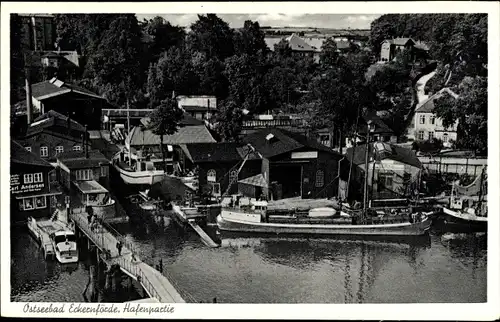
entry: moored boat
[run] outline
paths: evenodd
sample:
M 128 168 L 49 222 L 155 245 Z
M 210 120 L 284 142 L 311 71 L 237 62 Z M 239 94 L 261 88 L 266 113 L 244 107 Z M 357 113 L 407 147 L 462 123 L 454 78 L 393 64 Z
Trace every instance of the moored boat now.
M 486 179 L 484 167 L 481 173 L 469 186 L 461 186 L 457 183 L 453 183 L 450 201 L 448 206 L 443 207 L 442 212 L 435 220 L 437 225 L 441 230 L 466 231 L 487 231 L 487 225 L 488 221 L 487 214 Z
M 64 217 L 61 211 L 57 210 L 50 219 L 41 219 L 37 220 L 31 217 L 28 220 L 27 226 L 30 233 L 40 244 L 46 258 L 55 257 L 61 264 L 74 263 L 78 261 L 78 253 L 76 239 L 73 227 L 65 220 L 57 217 L 59 216 Z
M 266 209 L 261 209 L 257 210 L 253 207 L 253 209 L 223 208 L 220 215 L 217 218 L 217 223 L 219 230 L 233 232 L 246 232 L 273 234 L 299 234 L 330 235 L 346 235 L 353 236 L 360 235 L 383 236 L 389 235 L 394 236 L 414 236 L 423 235 L 427 233 L 430 227 L 431 221 L 428 214 L 424 213 L 407 215 L 402 213 L 397 216 L 390 216 L 387 214 L 374 216 L 370 218 L 363 218 L 358 216 L 358 214 L 353 214 L 349 217 L 343 216 L 324 216 L 318 217 L 291 215 L 287 216 L 271 216 L 266 213 Z M 313 210 L 312 213 L 317 212 Z

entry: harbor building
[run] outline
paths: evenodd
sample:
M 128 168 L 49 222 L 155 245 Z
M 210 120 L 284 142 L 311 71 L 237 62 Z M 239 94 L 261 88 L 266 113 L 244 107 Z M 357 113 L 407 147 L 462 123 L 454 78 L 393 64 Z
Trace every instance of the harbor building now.
M 215 96 L 203 95 L 194 95 L 190 96 L 180 95 L 176 97 L 178 103 L 178 107 L 182 109 L 187 113 L 196 119 L 201 120 L 210 120 L 217 111 L 217 100 Z
M 293 197 L 300 197 L 304 199 L 333 197 L 337 195 L 339 161 L 344 157 L 338 153 L 316 141 L 298 133 L 274 128 L 269 128 L 258 131 L 243 138 L 243 142 L 250 144 L 262 157 L 262 164 L 261 173 L 270 192 L 270 199 L 279 199 Z
M 109 173 L 110 162 L 100 151 L 94 150 L 89 151 L 74 151 L 62 153 L 57 157 L 57 164 L 59 171 L 59 181 L 72 198 L 72 205 L 76 207 L 82 207 L 91 206 L 96 215 L 105 219 L 111 218 L 116 215 L 115 206 L 115 201 L 112 199 L 108 190 L 110 188 Z
M 49 217 L 56 208 L 58 204 L 64 202 L 61 200 L 62 190 L 57 181 L 55 168 L 49 163 L 26 149 L 20 144 L 11 139 L 10 189 L 11 201 L 11 224 L 25 223 L 28 217 L 38 218 Z
M 35 117 L 53 110 L 59 113 L 70 117 L 75 120 L 80 124 L 87 125 L 90 130 L 99 130 L 101 126 L 102 108 L 111 108 L 111 105 L 101 96 L 84 88 L 62 81 L 54 77 L 49 80 L 37 83 L 31 85 L 32 109 L 28 109 L 26 100 L 18 102 L 15 106 L 17 116 L 25 115 L 30 120 Z
M 87 133 L 86 128 L 76 121 L 53 110 L 51 110 L 36 118 L 34 123 L 29 124 L 25 133 L 16 139 L 26 150 L 49 162 L 54 162 L 59 154 L 70 151 L 82 151 L 85 149 Z
M 373 142 L 369 144 L 364 144 L 347 149 L 346 158 L 343 162 L 342 169 L 349 169 L 352 162 L 352 171 L 350 181 L 348 177 L 349 171 L 341 171 L 339 194 L 343 200 L 346 196 L 347 182 L 350 182 L 348 189 L 348 198 L 360 200 L 363 193 L 363 185 L 366 172 L 368 176 L 368 186 L 371 199 L 381 199 L 402 198 L 407 196 L 412 193 L 421 173 L 422 164 L 413 150 L 384 142 Z M 368 169 L 366 170 L 365 164 L 366 152 L 368 147 Z
M 175 166 L 175 171 L 180 171 L 178 164 L 180 150 L 178 146 L 183 144 L 204 143 L 215 143 L 215 140 L 203 122 L 185 114 L 180 126 L 175 134 L 169 135 L 163 135 L 163 141 L 164 149 L 166 156 L 167 172 L 173 172 Z M 125 140 L 125 147 L 133 160 L 146 160 L 153 163 L 154 168 L 162 169 L 163 158 L 161 148 L 161 140 L 160 136 L 155 134 L 148 128 L 149 118 L 142 118 L 141 125 L 133 128 Z M 178 148 L 174 151 L 174 147 Z
M 234 194 L 238 192 L 238 180 L 260 174 L 262 160 L 259 154 L 254 152 L 249 151 L 248 147 L 239 143 L 227 142 L 221 143 L 202 143 L 186 144 L 180 145 L 182 152 L 180 161 L 183 168 L 187 171 L 197 169 L 198 179 L 198 184 L 201 189 L 207 185 L 209 185 L 215 195 L 221 195 L 226 191 L 230 194 Z M 240 172 L 237 170 L 245 159 L 245 163 Z

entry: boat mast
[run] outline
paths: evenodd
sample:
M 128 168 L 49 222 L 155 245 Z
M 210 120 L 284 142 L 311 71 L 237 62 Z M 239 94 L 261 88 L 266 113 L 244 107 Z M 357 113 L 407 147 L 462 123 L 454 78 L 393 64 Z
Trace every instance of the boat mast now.
M 483 168 L 481 172 L 480 188 L 479 191 L 478 202 L 476 208 L 476 213 L 479 213 L 482 203 L 483 191 L 483 186 L 484 174 L 485 168 L 483 165 Z
M 130 135 L 130 115 L 129 111 L 130 109 L 129 104 L 129 100 L 127 96 L 127 102 L 126 100 L 127 108 L 127 133 L 130 141 L 131 138 Z M 128 148 L 129 160 L 129 166 L 131 166 L 131 147 L 130 143 Z
M 365 173 L 363 201 L 363 215 L 365 218 L 367 214 L 368 202 L 368 172 L 369 166 L 368 168 L 369 158 L 369 142 L 371 126 L 371 120 L 368 120 L 367 123 L 366 145 L 365 156 Z

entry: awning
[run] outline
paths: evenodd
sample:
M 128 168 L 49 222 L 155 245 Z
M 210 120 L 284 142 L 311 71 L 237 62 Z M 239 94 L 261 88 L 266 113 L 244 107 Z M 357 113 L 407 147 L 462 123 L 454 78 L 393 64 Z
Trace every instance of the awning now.
M 194 162 L 191 155 L 190 154 L 189 150 L 185 144 L 183 144 L 179 145 L 179 146 L 183 152 L 187 159 L 191 160 L 190 161 L 194 163 Z
M 92 181 L 73 181 L 73 183 L 83 194 L 100 193 L 108 193 L 108 190 L 106 189 L 96 181 L 94 180 L 90 180 Z
M 240 180 L 237 182 L 240 183 L 255 186 L 266 188 L 268 188 L 268 185 L 263 175 L 261 174 L 260 174 Z

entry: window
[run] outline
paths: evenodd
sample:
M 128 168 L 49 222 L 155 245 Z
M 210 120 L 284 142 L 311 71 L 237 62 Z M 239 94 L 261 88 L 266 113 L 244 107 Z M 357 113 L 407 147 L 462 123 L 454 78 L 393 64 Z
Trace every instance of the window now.
M 424 140 L 425 134 L 425 132 L 423 131 L 418 131 L 417 139 L 420 140 Z
M 420 118 L 420 124 L 425 124 L 425 115 L 420 115 L 419 120 Z
M 43 177 L 42 173 L 36 173 L 32 176 L 34 176 L 33 181 L 33 183 L 39 183 L 43 182 Z
M 229 175 L 229 178 L 230 182 L 234 183 L 238 178 L 238 174 L 237 170 L 232 170 Z
M 430 124 L 435 124 L 435 116 L 433 115 L 431 116 L 430 117 Z
M 76 179 L 79 180 L 92 180 L 93 178 L 93 173 L 91 169 L 85 169 L 83 170 L 77 170 L 76 173 Z
M 208 169 L 207 176 L 207 182 L 216 182 L 216 171 L 214 169 L 210 169 L 209 171 Z
M 324 183 L 324 171 L 320 170 L 319 169 L 316 173 L 316 177 L 315 184 L 316 187 L 323 187 Z
M 60 153 L 64 152 L 64 147 L 62 146 L 58 146 L 55 148 L 56 154 L 56 155 Z
M 31 147 L 30 146 L 26 146 L 25 149 L 30 152 L 32 151 Z
M 392 174 L 384 173 L 380 173 L 379 176 L 379 182 L 382 186 L 382 188 L 392 189 L 393 183 L 393 176 Z
M 34 209 L 34 202 L 33 198 L 27 198 L 23 199 L 23 209 L 26 210 L 30 210 Z
M 40 197 L 36 197 L 35 200 L 35 205 L 37 209 L 47 208 L 46 207 L 46 196 L 42 196 Z
M 75 151 L 81 151 L 82 149 L 83 148 L 79 145 L 74 145 L 76 146 L 73 146 L 72 150 Z
M 47 146 L 43 146 L 41 147 L 40 148 L 40 156 L 43 157 L 48 157 L 48 148 Z
M 106 177 L 107 175 L 106 166 L 101 166 L 100 169 L 100 176 L 102 177 Z
M 25 174 L 23 178 L 23 182 L 26 184 L 28 184 L 33 183 L 34 175 L 32 174 Z
M 448 133 L 444 133 L 443 136 L 443 142 L 446 143 L 447 143 L 449 138 L 448 137 Z
M 434 138 L 434 132 L 430 131 L 428 133 L 428 138 L 429 140 L 433 140 Z

